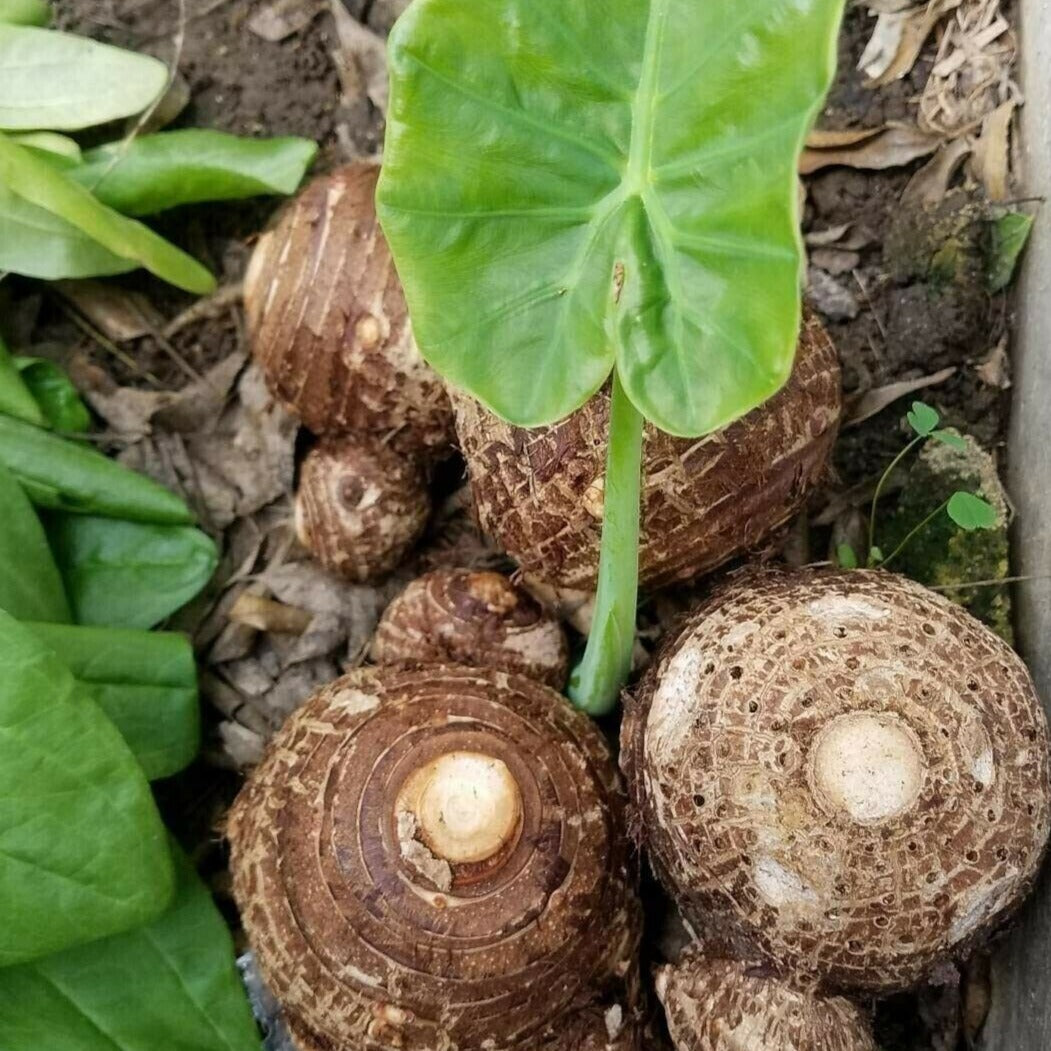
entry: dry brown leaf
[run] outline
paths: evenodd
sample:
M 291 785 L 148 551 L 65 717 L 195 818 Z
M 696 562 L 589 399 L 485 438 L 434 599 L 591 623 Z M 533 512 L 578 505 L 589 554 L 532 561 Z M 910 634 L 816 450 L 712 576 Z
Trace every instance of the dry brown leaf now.
M 821 247 L 834 244 L 842 239 L 850 230 L 853 224 L 849 222 L 820 230 L 807 232 L 805 236 L 805 243 L 809 246 Z
M 119 458 L 123 463 L 146 474 L 184 496 L 209 529 L 223 530 L 237 518 L 249 515 L 291 491 L 294 471 L 294 443 L 299 424 L 269 394 L 258 368 L 249 364 L 237 382 L 236 397 L 230 398 L 220 370 L 231 367 L 227 359 L 190 388 L 194 393 L 176 395 L 151 415 L 151 436 L 126 449 Z
M 363 92 L 380 112 L 386 113 L 388 103 L 389 87 L 385 44 L 382 38 L 352 17 L 341 0 L 330 0 L 329 6 L 336 28 L 341 50 L 333 56 L 339 73 L 345 98 L 350 102 Z
M 930 0 L 926 7 L 888 15 L 882 13 L 876 25 L 879 33 L 879 22 L 896 18 L 901 24 L 896 26 L 896 38 L 893 42 L 894 52 L 890 56 L 880 55 L 880 62 L 871 64 L 878 67 L 880 71 L 870 76 L 869 87 L 881 86 L 903 78 L 912 70 L 933 30 L 948 14 L 960 6 L 963 0 Z M 885 35 L 895 31 L 884 29 Z
M 834 276 L 839 276 L 855 269 L 860 265 L 861 256 L 856 252 L 835 247 L 826 247 L 817 249 L 810 253 L 810 264 Z
M 913 13 L 907 9 L 880 13 L 870 38 L 857 64 L 857 68 L 866 74 L 869 82 L 873 83 L 887 71 L 894 62 L 901 49 L 905 27 Z
M 974 1048 L 978 1046 L 981 1032 L 987 1019 L 992 1002 L 992 981 L 990 961 L 986 955 L 977 955 L 966 965 L 962 985 L 963 1004 L 962 1011 L 962 1025 L 967 1048 Z
M 819 312 L 831 320 L 847 320 L 855 318 L 860 311 L 860 306 L 856 297 L 851 290 L 824 271 L 812 266 L 808 268 L 808 278 L 806 294 L 808 299 Z
M 320 11 L 320 4 L 308 2 L 304 0 L 277 0 L 266 4 L 253 14 L 247 23 L 247 28 L 255 35 L 271 43 L 279 42 L 300 31 L 310 24 Z
M 1010 131 L 1012 119 L 1018 100 L 1010 99 L 987 116 L 983 122 L 981 135 L 975 143 L 971 160 L 971 169 L 975 177 L 983 186 L 989 199 L 994 202 L 1007 200 L 1009 195 L 1010 169 Z
M 1008 352 L 1008 338 L 1005 334 L 985 360 L 975 367 L 975 371 L 981 380 L 987 385 L 1001 389 L 1009 389 L 1012 385 Z
M 313 618 L 309 612 L 268 598 L 245 591 L 238 597 L 228 615 L 231 622 L 248 626 L 259 631 L 273 632 L 300 636 L 307 630 Z
M 866 6 L 872 14 L 886 14 L 903 12 L 915 6 L 915 0 L 867 0 Z
M 911 178 L 902 195 L 902 204 L 929 206 L 939 203 L 944 197 L 955 175 L 963 162 L 971 153 L 971 145 L 966 139 L 960 138 L 940 147 L 933 157 Z
M 1001 0 L 967 0 L 947 23 L 941 33 L 932 71 L 920 100 L 918 122 L 922 128 L 953 138 L 974 132 L 991 112 L 1011 100 L 1021 101 L 1014 75 L 1017 50 L 1016 34 L 1000 11 Z
M 900 381 L 867 391 L 847 401 L 844 426 L 848 427 L 855 426 L 877 414 L 897 400 L 911 393 L 945 382 L 957 371 L 955 367 L 948 367 L 933 374 L 910 380 Z
M 114 433 L 136 441 L 150 434 L 153 415 L 172 397 L 169 391 L 153 391 L 119 386 L 106 371 L 82 354 L 75 354 L 70 361 L 68 370 L 71 379 L 86 402 Z
M 799 164 L 799 171 L 806 175 L 830 166 L 844 166 L 868 170 L 881 170 L 905 165 L 918 158 L 934 152 L 942 141 L 941 137 L 922 131 L 913 125 L 889 124 L 881 128 L 844 132 L 813 132 L 809 138 Z
M 52 286 L 88 321 L 111 340 L 118 342 L 129 341 L 158 332 L 164 327 L 164 318 L 144 294 L 124 290 L 115 285 L 87 279 L 58 281 Z

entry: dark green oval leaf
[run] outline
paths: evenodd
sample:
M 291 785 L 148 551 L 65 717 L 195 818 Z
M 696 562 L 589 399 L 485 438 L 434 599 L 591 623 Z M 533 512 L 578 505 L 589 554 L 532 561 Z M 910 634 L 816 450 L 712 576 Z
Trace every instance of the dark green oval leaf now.
M 0 896 L 5 920 L 0 925 L 0 968 L 126 930 L 155 918 L 169 904 L 174 886 L 168 843 L 144 775 L 115 728 L 91 699 L 79 693 L 69 669 L 28 629 L 0 611 L 0 800 Z
M 41 411 L 47 426 L 56 431 L 68 433 L 85 432 L 91 425 L 91 416 L 65 371 L 57 363 L 41 358 L 17 357 L 14 362 Z
M 204 294 L 214 289 L 214 279 L 197 261 L 141 224 L 108 208 L 37 151 L 19 146 L 0 133 L 0 181 L 13 194 L 76 227 L 114 255 L 146 269 L 170 283 L 191 292 Z
M 291 194 L 296 190 L 317 151 L 316 143 L 300 138 L 249 139 L 210 130 L 188 129 L 142 136 L 127 146 L 118 142 L 86 152 L 83 165 L 71 171 L 71 177 L 92 191 L 100 201 L 127 215 L 143 216 L 188 203 L 237 199 L 270 194 Z
M 910 425 L 917 434 L 924 437 L 929 436 L 939 424 L 940 417 L 936 410 L 923 402 L 915 401 L 906 418 Z
M 989 264 L 988 281 L 990 290 L 994 292 L 1002 291 L 1011 283 L 1021 254 L 1027 242 L 1034 223 L 1034 217 L 1020 212 L 1009 212 L 992 223 L 992 243 Z
M 176 852 L 177 893 L 169 910 L 148 926 L 29 964 L 0 970 L 0 1025 L 4 1051 L 260 1051 L 260 1039 L 235 965 L 233 944 L 226 924 L 185 855 Z
M 51 30 L 0 23 L 0 128 L 8 130 L 77 130 L 140 113 L 166 89 L 169 71 L 157 59 L 102 44 L 87 38 Z
M 0 0 L 0 23 L 6 23 L 35 26 L 44 26 L 49 23 L 51 16 L 50 5 L 44 0 Z
M 80 441 L 62 437 L 10 417 L 0 415 L 0 460 L 18 480 L 34 504 L 51 509 L 163 524 L 190 524 L 194 517 L 182 500 L 150 479 L 131 471 Z
M 0 463 L 0 507 L 4 508 L 0 528 L 0 608 L 19 619 L 65 622 L 71 618 L 61 576 L 52 555 L 45 533 L 36 512 L 19 484 L 7 469 Z
M 194 656 L 190 642 L 181 634 L 39 623 L 26 624 L 66 665 L 82 690 L 94 700 L 116 726 L 150 781 L 170 776 L 189 764 L 198 753 L 200 738 L 200 717 Z
M 45 421 L 39 406 L 20 373 L 4 342 L 0 338 L 0 412 L 35 425 L 43 426 Z M 0 236 L 2 236 L 2 226 L 0 226 Z
M 796 167 L 799 150 L 832 78 L 842 0 L 741 0 L 731 6 L 687 0 L 611 0 L 600 8 L 584 0 L 416 0 L 396 26 L 389 43 L 392 88 L 379 206 L 424 355 L 438 370 L 503 416 L 525 426 L 551 422 L 578 407 L 606 380 L 615 361 L 630 398 L 646 417 L 675 434 L 704 434 L 745 413 L 777 391 L 790 372 L 799 325 L 801 260 Z
M 216 546 L 208 536 L 193 527 L 149 524 L 85 515 L 55 515 L 48 521 L 48 533 L 77 624 L 146 629 L 152 627 L 186 604 L 206 585 L 217 565 Z
M 947 512 L 955 524 L 967 531 L 995 528 L 999 522 L 995 508 L 979 496 L 961 490 L 951 497 L 947 505 Z

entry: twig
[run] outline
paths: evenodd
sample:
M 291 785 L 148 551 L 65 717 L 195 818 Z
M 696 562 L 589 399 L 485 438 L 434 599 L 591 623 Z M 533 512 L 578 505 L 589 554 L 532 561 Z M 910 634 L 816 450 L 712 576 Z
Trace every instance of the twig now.
M 854 280 L 858 285 L 867 303 L 884 343 L 885 347 L 889 346 L 887 334 L 880 317 L 876 310 L 868 290 L 860 275 L 858 273 L 856 268 L 851 271 Z
M 94 342 L 114 356 L 126 366 L 132 373 L 142 375 L 157 387 L 161 387 L 161 382 L 157 376 L 148 371 L 144 371 L 136 360 L 121 349 L 75 310 L 62 300 L 58 299 L 59 308 L 74 324 Z
M 243 294 L 243 285 L 239 283 L 232 283 L 223 286 L 207 297 L 196 301 L 189 307 L 181 312 L 164 327 L 161 334 L 166 338 L 172 338 L 185 328 L 202 321 L 209 320 L 220 316 L 238 304 Z
M 959 583 L 934 586 L 929 586 L 929 590 L 941 592 L 960 590 L 983 587 L 992 587 L 1022 582 L 1051 580 L 1051 573 L 1041 575 L 1029 575 L 1005 577 L 1004 578 L 973 581 L 967 581 Z
M 178 8 L 178 19 L 173 40 L 173 55 L 169 65 L 167 82 L 164 89 L 140 116 L 134 125 L 127 133 L 105 167 L 89 188 L 93 194 L 101 184 L 125 157 L 132 144 L 152 117 L 172 86 L 176 77 L 184 46 L 187 20 L 186 11 L 186 0 L 177 0 Z

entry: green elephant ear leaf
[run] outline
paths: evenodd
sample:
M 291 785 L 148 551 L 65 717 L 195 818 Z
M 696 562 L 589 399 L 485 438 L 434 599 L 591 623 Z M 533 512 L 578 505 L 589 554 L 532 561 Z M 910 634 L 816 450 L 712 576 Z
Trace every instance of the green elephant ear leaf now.
M 0 610 L 0 799 L 0 891 L 4 920 L 0 928 L 0 968 L 130 929 L 156 917 L 167 907 L 175 886 L 167 839 L 146 780 L 120 734 L 95 703 L 79 689 L 64 663 L 29 629 Z
M 707 433 L 752 409 L 777 391 L 790 373 L 799 325 L 801 260 L 796 167 L 800 147 L 831 81 L 843 0 L 741 0 L 731 5 L 682 0 L 609 0 L 596 18 L 594 4 L 579 0 L 416 0 L 396 26 L 390 41 L 391 100 L 378 210 L 405 289 L 420 349 L 437 370 L 502 416 L 526 427 L 551 422 L 576 409 L 606 381 L 614 365 L 633 405 L 662 429 L 685 436 Z

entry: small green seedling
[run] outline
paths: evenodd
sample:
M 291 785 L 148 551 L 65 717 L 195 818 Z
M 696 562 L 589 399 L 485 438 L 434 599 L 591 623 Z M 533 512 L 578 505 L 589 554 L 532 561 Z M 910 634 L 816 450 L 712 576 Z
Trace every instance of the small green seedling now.
M 867 555 L 864 560 L 867 566 L 888 566 L 927 525 L 944 511 L 959 528 L 968 531 L 996 528 L 998 522 L 997 513 L 990 504 L 979 496 L 965 491 L 956 491 L 910 531 L 888 556 L 875 544 L 876 520 L 879 501 L 894 471 L 909 454 L 928 440 L 938 441 L 958 451 L 966 451 L 966 443 L 957 433 L 939 428 L 940 416 L 936 410 L 923 402 L 915 401 L 905 418 L 916 435 L 890 463 L 880 478 L 873 496 L 870 510 L 867 540 Z M 837 549 L 837 561 L 842 568 L 851 569 L 859 567 L 859 557 L 850 544 L 843 543 Z
M 598 593 L 587 653 L 571 677 L 570 696 L 594 715 L 613 707 L 630 669 L 636 614 L 642 440 L 646 421 L 674 435 L 696 437 L 715 431 L 760 405 L 780 389 L 790 374 L 800 322 L 800 245 L 797 158 L 833 76 L 843 0 L 739 0 L 735 4 L 668 0 L 607 0 L 598 16 L 590 0 L 415 0 L 390 37 L 391 100 L 377 210 L 400 273 L 421 351 L 438 372 L 500 416 L 522 428 L 550 424 L 577 410 L 608 382 L 612 390 Z

